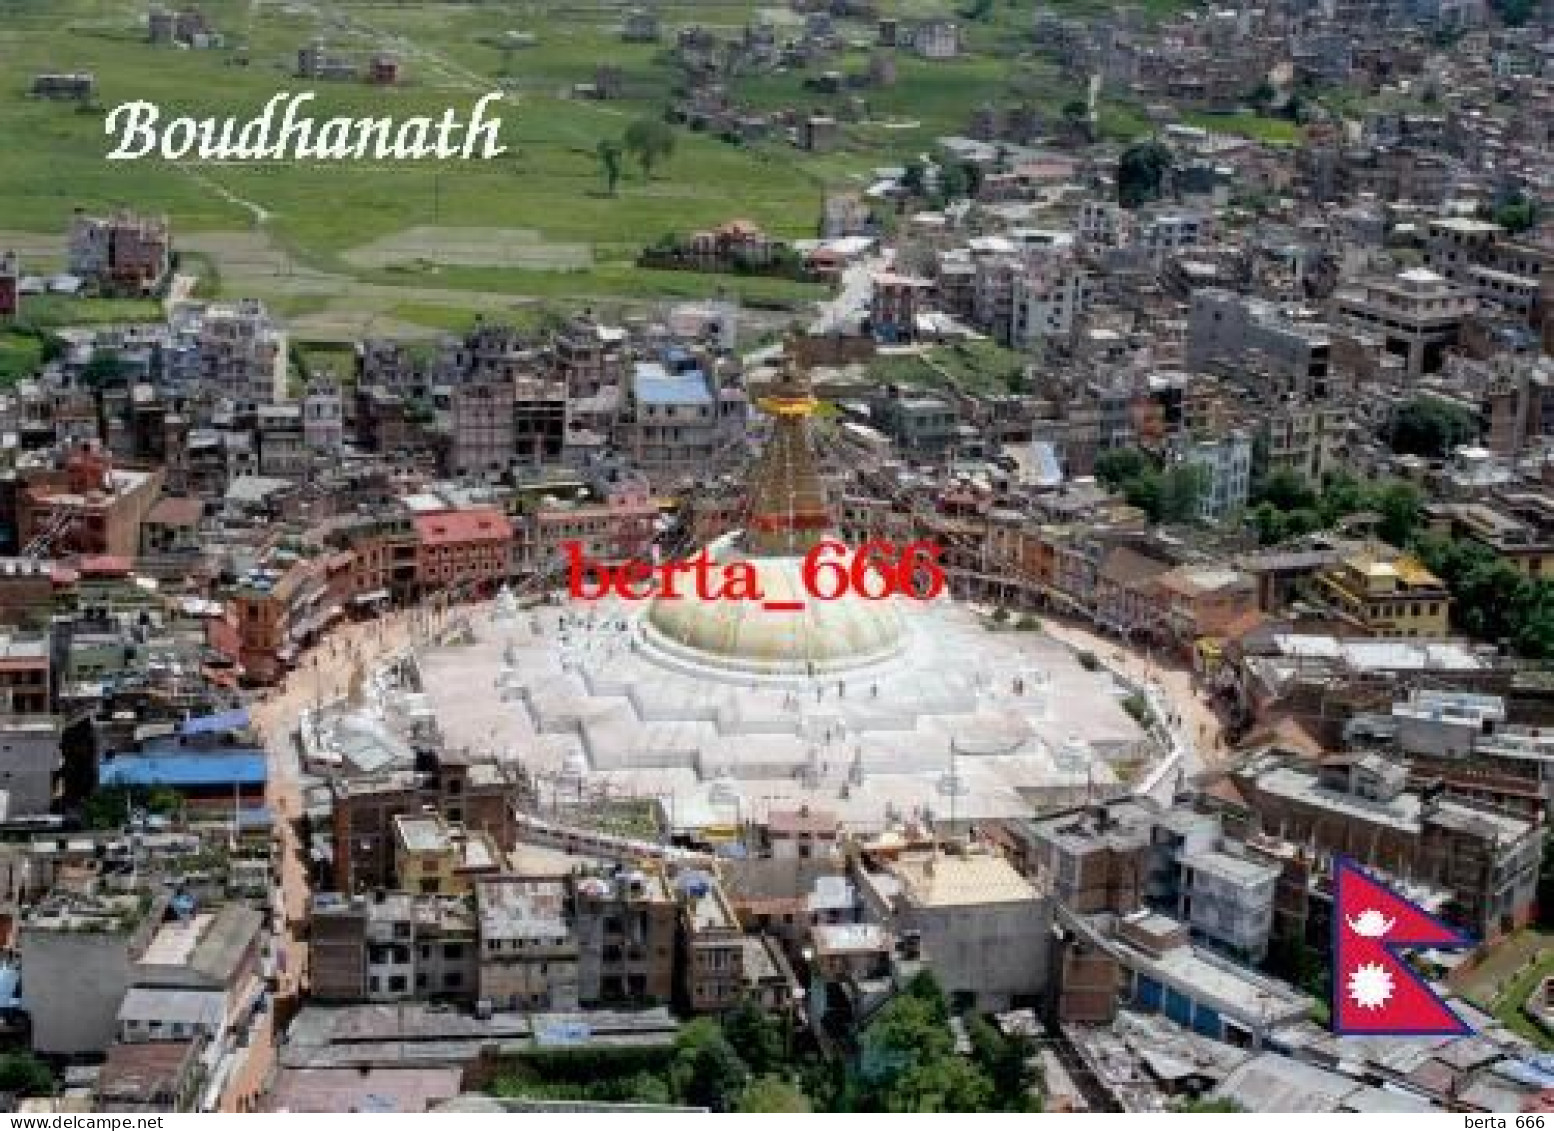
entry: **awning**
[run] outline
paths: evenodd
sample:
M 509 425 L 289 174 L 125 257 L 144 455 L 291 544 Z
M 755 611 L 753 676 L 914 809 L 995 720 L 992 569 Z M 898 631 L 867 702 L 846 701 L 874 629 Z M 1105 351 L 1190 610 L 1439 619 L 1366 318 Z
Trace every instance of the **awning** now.
M 353 604 L 360 605 L 387 601 L 391 598 L 389 592 L 384 589 L 378 589 L 367 593 L 359 594 L 351 599 Z
M 184 736 L 218 733 L 244 729 L 248 727 L 250 720 L 248 711 L 244 709 L 237 709 L 215 714 L 187 719 L 181 725 L 178 732 Z

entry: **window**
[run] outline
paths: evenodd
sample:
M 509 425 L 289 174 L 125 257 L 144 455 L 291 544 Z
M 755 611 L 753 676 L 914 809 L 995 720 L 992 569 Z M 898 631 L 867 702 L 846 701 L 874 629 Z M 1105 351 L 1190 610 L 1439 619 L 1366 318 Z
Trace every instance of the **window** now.
M 407 981 L 404 975 L 396 975 L 389 978 L 389 991 L 394 993 L 405 992 L 407 988 Z

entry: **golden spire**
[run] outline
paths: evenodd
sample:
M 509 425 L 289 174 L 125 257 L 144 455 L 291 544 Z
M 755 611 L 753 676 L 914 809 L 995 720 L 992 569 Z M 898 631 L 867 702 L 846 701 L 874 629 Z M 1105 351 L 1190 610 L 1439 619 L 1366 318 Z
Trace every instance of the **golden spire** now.
M 756 404 L 775 419 L 773 433 L 751 473 L 747 543 L 753 556 L 803 556 L 831 529 L 831 517 L 823 488 L 816 470 L 808 423 L 817 406 L 807 372 L 796 363 L 791 342 L 780 378 L 765 389 Z

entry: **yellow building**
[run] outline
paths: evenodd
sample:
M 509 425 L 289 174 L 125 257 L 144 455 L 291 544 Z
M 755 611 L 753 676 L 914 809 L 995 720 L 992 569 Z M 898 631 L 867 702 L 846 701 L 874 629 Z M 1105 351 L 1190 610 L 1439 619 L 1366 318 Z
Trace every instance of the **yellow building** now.
M 415 894 L 460 895 L 471 892 L 475 877 L 498 873 L 500 859 L 496 845 L 484 831 L 469 832 L 460 825 L 447 822 L 439 813 L 425 813 L 420 815 L 399 815 L 394 818 L 396 876 L 399 890 Z
M 1396 638 L 1416 637 L 1425 638 L 1448 635 L 1450 596 L 1444 584 L 1412 556 L 1385 546 L 1375 546 L 1338 563 L 1316 577 L 1319 592 L 1339 609 L 1343 616 L 1372 636 Z

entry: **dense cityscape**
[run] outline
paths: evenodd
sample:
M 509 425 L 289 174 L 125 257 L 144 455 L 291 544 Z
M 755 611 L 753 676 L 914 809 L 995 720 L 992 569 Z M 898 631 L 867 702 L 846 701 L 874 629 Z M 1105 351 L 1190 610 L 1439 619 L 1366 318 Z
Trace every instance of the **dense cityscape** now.
M 11 1 L 0 133 L 24 149 L 0 174 L 0 1103 L 18 1112 L 1551 1112 L 1554 1089 L 1554 8 L 1531 0 L 1270 0 L 1236 5 L 792 0 L 790 6 L 601 4 L 572 18 L 539 5 L 237 2 L 136 9 L 102 0 Z M 481 163 L 279 162 L 252 170 L 197 159 L 104 166 L 102 126 L 114 105 L 145 96 L 197 117 L 248 116 L 303 84 L 319 90 L 320 115 L 496 104 L 511 148 Z M 1345 1036 L 1333 1019 L 1336 871 L 1345 860 L 1472 940 L 1463 948 L 1409 947 L 1400 961 L 1449 1006 L 1466 1035 Z

